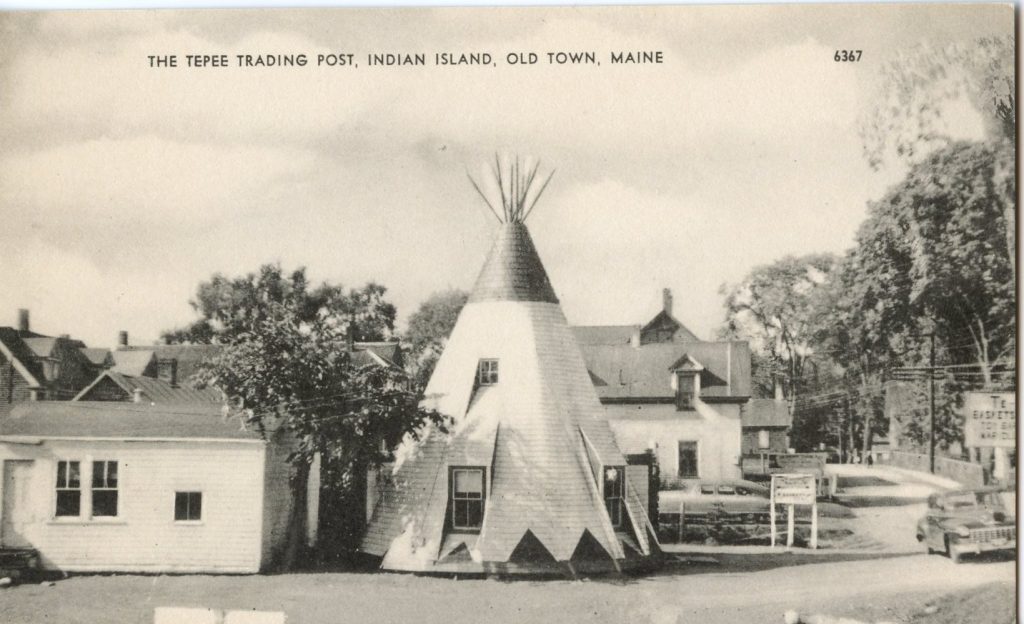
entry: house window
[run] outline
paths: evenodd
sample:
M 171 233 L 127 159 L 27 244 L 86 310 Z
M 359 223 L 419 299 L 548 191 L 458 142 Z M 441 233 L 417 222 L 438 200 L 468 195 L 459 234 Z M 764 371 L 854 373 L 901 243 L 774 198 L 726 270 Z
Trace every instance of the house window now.
M 451 494 L 452 528 L 458 530 L 479 530 L 482 526 L 485 500 L 484 479 L 484 468 L 453 468 L 451 474 Z
M 202 492 L 175 492 L 175 502 L 174 521 L 199 521 L 202 517 Z
M 92 517 L 113 517 L 118 515 L 118 461 L 92 461 Z
M 765 429 L 758 430 L 758 448 L 762 450 L 766 450 L 770 448 L 770 434 L 769 430 Z
M 498 359 L 481 359 L 478 365 L 478 381 L 479 385 L 492 385 L 498 383 Z
M 698 461 L 698 442 L 694 441 L 679 441 L 678 446 L 678 476 L 682 478 L 699 478 Z
M 80 515 L 81 505 L 80 462 L 76 461 L 58 461 L 57 466 L 56 495 L 56 507 L 55 516 L 60 517 L 76 517 Z
M 677 406 L 677 410 L 690 410 L 694 409 L 695 380 L 695 375 L 691 373 L 679 373 L 677 381 L 676 402 Z
M 621 467 L 608 467 L 604 469 L 603 494 L 606 508 L 613 527 L 618 528 L 622 526 L 622 503 L 624 491 L 624 469 Z

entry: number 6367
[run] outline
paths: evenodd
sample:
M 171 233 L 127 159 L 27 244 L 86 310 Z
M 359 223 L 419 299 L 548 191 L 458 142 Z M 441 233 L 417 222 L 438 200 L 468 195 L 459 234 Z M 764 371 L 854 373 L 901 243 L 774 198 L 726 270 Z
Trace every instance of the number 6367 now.
M 858 62 L 861 58 L 862 50 L 837 50 L 834 55 L 834 62 Z

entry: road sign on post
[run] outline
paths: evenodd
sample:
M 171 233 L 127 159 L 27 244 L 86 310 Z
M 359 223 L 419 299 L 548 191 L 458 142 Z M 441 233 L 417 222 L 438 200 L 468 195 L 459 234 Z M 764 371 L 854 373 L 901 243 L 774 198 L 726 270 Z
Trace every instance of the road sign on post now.
M 772 475 L 770 495 L 772 535 L 771 546 L 775 546 L 776 539 L 775 516 L 775 504 L 786 504 L 788 508 L 787 529 L 787 546 L 792 546 L 794 538 L 795 526 L 795 505 L 810 505 L 812 509 L 812 525 L 811 548 L 817 548 L 817 510 L 816 499 L 817 487 L 814 475 L 804 474 L 778 474 Z

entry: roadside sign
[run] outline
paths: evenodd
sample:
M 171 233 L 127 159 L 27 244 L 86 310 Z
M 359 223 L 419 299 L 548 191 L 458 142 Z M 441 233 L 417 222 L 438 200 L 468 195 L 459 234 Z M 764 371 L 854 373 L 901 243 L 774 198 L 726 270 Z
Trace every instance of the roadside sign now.
M 772 497 L 775 504 L 806 505 L 814 505 L 816 498 L 816 481 L 814 475 L 806 474 L 777 474 L 772 476 Z
M 816 476 L 808 474 L 776 474 L 772 476 L 770 494 L 771 547 L 775 546 L 777 533 L 775 521 L 776 513 L 776 505 L 782 504 L 788 506 L 787 530 L 787 547 L 791 547 L 794 541 L 795 527 L 794 528 L 795 505 L 810 505 L 812 509 L 811 548 L 816 550 L 818 541 L 818 516 L 816 496 L 817 490 Z
M 1016 409 L 1014 392 L 967 392 L 964 397 L 963 413 L 965 418 L 965 447 L 1016 448 Z

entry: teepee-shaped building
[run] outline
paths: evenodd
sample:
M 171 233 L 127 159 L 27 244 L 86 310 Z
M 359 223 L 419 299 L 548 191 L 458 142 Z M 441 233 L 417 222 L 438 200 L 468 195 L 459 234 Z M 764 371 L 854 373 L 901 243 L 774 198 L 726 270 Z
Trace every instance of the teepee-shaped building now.
M 380 557 L 383 569 L 430 572 L 543 573 L 586 573 L 619 571 L 647 563 L 658 548 L 646 508 L 647 466 L 627 466 L 608 425 L 579 350 L 523 220 L 540 192 L 529 193 L 536 168 L 523 177 L 514 165 L 505 180 L 498 174 L 504 218 L 493 246 L 425 390 L 428 404 L 454 420 L 447 433 L 435 429 L 397 449 L 395 465 L 386 472 L 361 550 Z

